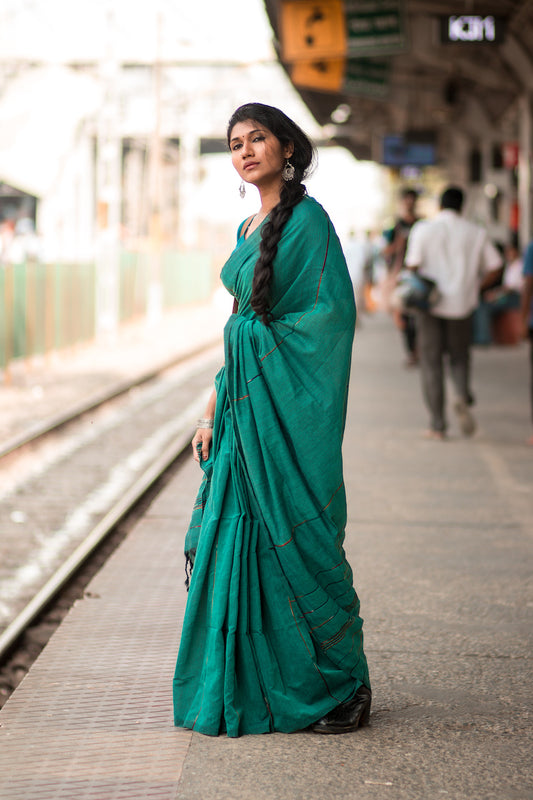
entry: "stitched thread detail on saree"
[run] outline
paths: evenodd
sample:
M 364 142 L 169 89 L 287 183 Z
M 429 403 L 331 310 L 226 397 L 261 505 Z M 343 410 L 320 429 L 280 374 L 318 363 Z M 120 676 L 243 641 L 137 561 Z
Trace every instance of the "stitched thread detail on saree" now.
M 344 564 L 346 559 L 343 557 L 340 561 L 331 567 L 321 570 L 315 574 L 317 576 L 327 572 L 330 572 L 337 569 L 339 567 Z
M 294 599 L 295 601 L 303 598 L 308 596 L 316 591 L 318 585 L 311 590 L 300 595 L 295 595 Z
M 282 341 L 278 343 L 268 352 L 262 357 L 260 358 L 261 362 L 264 360 L 272 353 L 283 343 L 284 339 Z
M 345 582 L 347 577 L 344 573 L 341 577 L 334 580 L 329 581 L 323 588 L 325 589 L 323 590 L 328 590 L 331 586 Z
M 302 612 L 302 616 L 304 617 L 308 615 L 316 613 L 316 611 L 320 610 L 323 606 L 327 604 L 329 598 L 328 598 L 318 605 L 318 606 L 307 611 Z
M 241 400 L 249 398 L 249 394 L 245 394 L 245 395 L 236 398 L 232 398 L 232 402 L 237 402 Z M 254 380 L 262 375 L 259 372 L 258 374 L 247 380 L 246 383 L 249 384 Z
M 317 664 L 314 656 L 310 650 L 300 630 L 293 608 L 291 599 L 289 596 L 288 600 L 291 612 L 298 632 L 306 649 L 315 669 L 318 673 L 324 684 L 329 696 L 333 698 L 331 699 L 337 700 L 337 698 L 332 694 L 330 690 L 327 682 L 324 676 L 320 670 Z
M 277 548 L 281 548 L 286 546 L 293 540 L 294 536 L 294 532 L 296 528 L 306 523 L 319 518 L 319 514 L 318 516 L 310 518 L 305 519 L 293 526 L 291 533 L 291 537 L 285 542 L 281 544 L 273 544 Z M 333 493 L 328 503 L 321 509 L 320 513 L 321 515 L 331 504 L 335 496 L 342 487 L 345 481 L 342 481 L 337 488 Z
M 318 629 L 329 622 L 334 618 L 334 615 L 331 616 L 323 622 L 311 628 L 313 631 Z
M 350 619 L 342 625 L 338 632 L 328 639 L 327 639 L 320 643 L 321 648 L 326 651 L 332 647 L 337 644 L 344 638 L 349 627 L 353 625 L 354 620 Z

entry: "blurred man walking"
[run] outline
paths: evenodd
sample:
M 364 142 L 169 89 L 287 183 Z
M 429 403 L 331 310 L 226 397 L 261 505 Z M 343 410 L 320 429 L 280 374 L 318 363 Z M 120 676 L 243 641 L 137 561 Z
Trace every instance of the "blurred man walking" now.
M 416 206 L 419 194 L 412 188 L 404 188 L 401 193 L 400 214 L 390 234 L 391 239 L 389 244 L 384 248 L 383 253 L 392 276 L 397 276 L 403 267 L 408 238 L 412 228 L 419 219 L 416 212 Z M 419 360 L 416 331 L 416 320 L 413 314 L 395 312 L 396 325 L 400 328 L 407 356 L 406 366 L 410 367 L 417 365 Z
M 461 217 L 464 196 L 462 190 L 456 187 L 449 187 L 442 193 L 440 205 L 441 210 L 433 220 L 423 220 L 416 223 L 410 233 L 405 260 L 405 265 L 437 283 L 441 299 L 427 312 L 420 312 L 418 316 L 418 345 L 424 399 L 430 414 L 430 428 L 427 434 L 432 438 L 444 440 L 447 428 L 444 382 L 444 356 L 448 353 L 451 375 L 457 396 L 455 409 L 463 436 L 471 436 L 477 426 L 468 406 L 474 404 L 470 387 L 470 354 L 472 314 L 477 305 L 480 288 L 492 279 L 492 273 L 501 266 L 501 256 L 489 240 L 485 230 Z

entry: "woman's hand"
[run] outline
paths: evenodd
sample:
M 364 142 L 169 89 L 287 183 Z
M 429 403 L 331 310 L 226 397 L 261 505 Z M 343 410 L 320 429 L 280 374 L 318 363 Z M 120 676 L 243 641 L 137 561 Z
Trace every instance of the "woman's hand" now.
M 212 428 L 198 428 L 192 441 L 193 455 L 194 460 L 200 463 L 200 460 L 204 461 L 208 460 L 213 434 Z M 201 454 L 201 460 L 200 457 L 200 452 Z
M 193 455 L 194 460 L 199 463 L 208 459 L 213 435 L 212 425 L 214 420 L 216 404 L 216 390 L 213 390 L 208 402 L 203 418 L 199 420 L 199 424 L 208 422 L 212 427 L 198 427 L 195 435 L 192 441 Z

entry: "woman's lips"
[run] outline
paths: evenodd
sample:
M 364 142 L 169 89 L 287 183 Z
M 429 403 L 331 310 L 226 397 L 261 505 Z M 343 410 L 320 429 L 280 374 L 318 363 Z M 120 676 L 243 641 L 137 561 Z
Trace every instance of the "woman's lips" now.
M 244 166 L 244 169 L 245 171 L 252 168 L 256 167 L 258 164 L 258 162 L 250 162 Z

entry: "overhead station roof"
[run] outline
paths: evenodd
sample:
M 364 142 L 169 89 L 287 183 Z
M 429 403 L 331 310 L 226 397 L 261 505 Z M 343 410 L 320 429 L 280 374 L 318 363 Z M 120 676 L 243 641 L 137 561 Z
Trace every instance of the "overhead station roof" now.
M 265 0 L 265 5 L 277 42 L 278 55 L 302 98 L 320 124 L 336 126 L 332 131 L 335 141 L 346 146 L 357 158 L 379 160 L 383 137 L 392 134 L 414 135 L 417 131 L 428 140 L 434 134 L 443 157 L 447 134 L 452 131 L 461 133 L 474 142 L 485 137 L 502 138 L 516 136 L 514 105 L 524 90 L 533 91 L 533 2 L 529 0 L 345 0 Z M 340 9 L 344 22 L 343 31 L 336 28 L 335 15 Z M 323 53 L 334 51 L 336 41 L 337 53 L 332 57 Z

